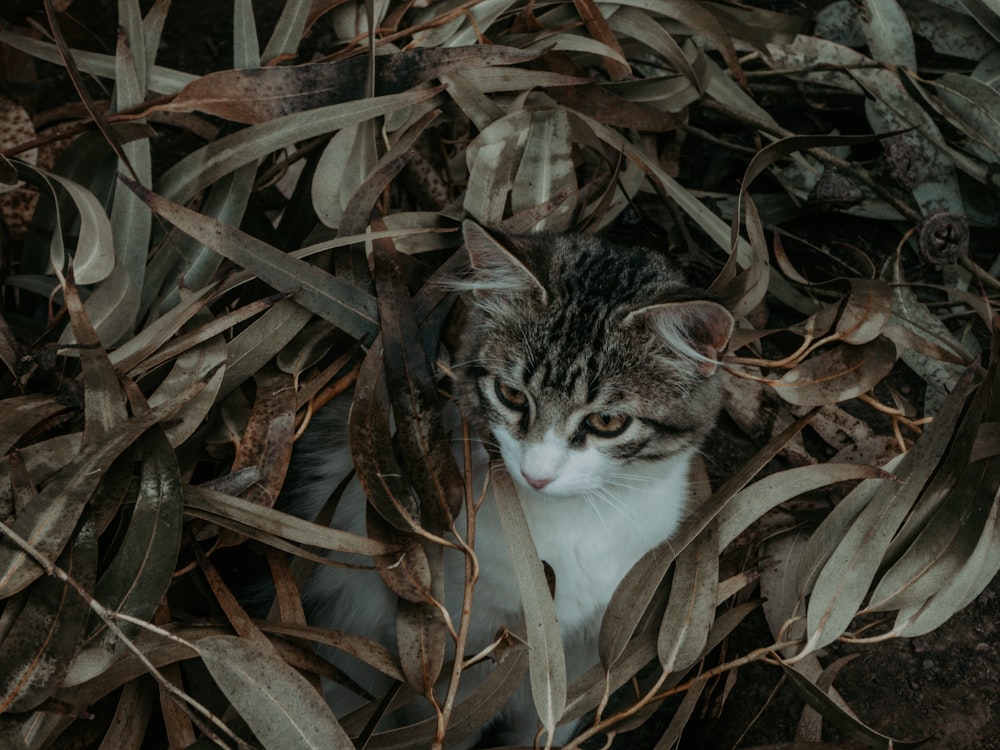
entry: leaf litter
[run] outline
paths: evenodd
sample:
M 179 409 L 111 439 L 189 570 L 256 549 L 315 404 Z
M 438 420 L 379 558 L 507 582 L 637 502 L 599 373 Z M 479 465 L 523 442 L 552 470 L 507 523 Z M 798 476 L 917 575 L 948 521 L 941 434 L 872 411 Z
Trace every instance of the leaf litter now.
M 497 640 L 491 677 L 430 722 L 371 735 L 361 716 L 343 724 L 373 747 L 424 747 L 476 731 L 527 670 L 543 727 L 591 713 L 578 740 L 643 727 L 644 747 L 686 747 L 698 737 L 699 715 L 724 708 L 751 667 L 782 674 L 809 707 L 790 748 L 837 736 L 884 748 L 922 738 L 878 732 L 844 705 L 828 650 L 844 643 L 880 648 L 933 632 L 976 600 L 1000 569 L 997 439 L 997 224 L 997 13 L 983 4 L 832 2 L 817 16 L 711 3 L 372 3 L 377 28 L 369 32 L 366 3 L 273 3 L 278 19 L 270 28 L 238 2 L 232 64 L 216 60 L 207 75 L 157 64 L 159 39 L 183 11 L 159 1 L 143 16 L 138 0 L 120 0 L 119 16 L 93 22 L 113 43 L 97 53 L 66 29 L 87 18 L 74 2 L 44 2 L 52 45 L 17 24 L 0 32 L 0 70 L 13 81 L 56 66 L 72 81 L 61 115 L 29 97 L 9 108 L 21 126 L 0 132 L 3 178 L 30 196 L 26 216 L 3 215 L 11 237 L 1 266 L 0 519 L 0 736 L 10 746 L 41 747 L 78 736 L 81 720 L 51 720 L 47 708 L 104 712 L 94 701 L 119 689 L 117 715 L 103 739 L 152 737 L 158 709 L 171 737 L 243 746 L 222 717 L 239 716 L 263 747 L 354 746 L 312 687 L 330 670 L 302 655 L 311 639 L 347 650 L 407 684 L 398 700 L 459 678 L 444 646 L 459 630 L 439 617 L 440 559 L 471 490 L 459 466 L 433 449 L 440 425 L 438 345 L 448 341 L 447 302 L 429 277 L 448 268 L 464 217 L 516 231 L 608 231 L 656 239 L 741 318 L 724 369 L 728 431 L 754 448 L 743 458 L 710 450 L 703 511 L 672 542 L 670 553 L 640 561 L 612 601 L 601 630 L 600 663 L 568 685 L 548 587 L 510 487 L 496 479 L 524 606 L 536 628 Z M 295 438 L 319 404 L 354 386 L 351 429 L 358 475 L 374 507 L 371 540 L 300 521 L 273 509 Z M 319 560 L 317 550 L 336 550 L 378 569 L 402 600 L 399 655 L 353 634 L 314 633 L 295 613 L 295 568 Z M 160 682 L 166 705 L 154 707 L 140 675 L 197 658 L 212 677 L 213 704 L 232 712 L 171 708 L 180 695 Z M 269 559 L 286 605 L 256 625 L 238 613 L 214 566 L 239 579 L 259 574 Z M 770 637 L 751 643 L 732 634 L 761 596 Z M 156 131 L 185 135 L 166 163 Z M 62 135 L 23 125 L 69 118 Z M 35 149 L 48 142 L 66 150 L 60 158 Z M 266 678 L 240 665 L 267 663 Z M 143 667 L 135 647 L 155 656 Z

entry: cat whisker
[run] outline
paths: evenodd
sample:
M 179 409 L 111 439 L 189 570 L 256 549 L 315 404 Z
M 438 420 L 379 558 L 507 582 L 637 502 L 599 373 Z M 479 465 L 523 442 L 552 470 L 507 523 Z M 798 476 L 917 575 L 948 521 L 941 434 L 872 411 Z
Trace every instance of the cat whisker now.
M 609 496 L 611 503 L 616 510 L 629 520 L 637 527 L 642 526 L 643 520 L 640 515 L 630 503 L 618 493 L 609 492 Z
M 585 496 L 591 506 L 602 522 L 606 526 L 605 521 L 598 505 L 592 502 L 593 498 L 599 500 L 601 505 L 609 508 L 625 517 L 631 524 L 637 527 L 641 526 L 642 520 L 634 510 L 615 493 L 604 487 L 597 487 L 587 492 Z
M 654 484 L 661 480 L 657 478 L 638 474 L 618 473 L 612 473 L 607 476 L 618 480 L 634 482 L 638 484 L 644 483 Z

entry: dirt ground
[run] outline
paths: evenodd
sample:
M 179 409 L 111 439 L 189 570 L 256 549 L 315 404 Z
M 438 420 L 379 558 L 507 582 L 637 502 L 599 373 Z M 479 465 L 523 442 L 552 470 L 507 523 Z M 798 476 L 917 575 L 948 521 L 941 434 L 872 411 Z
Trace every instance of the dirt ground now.
M 895 740 L 924 741 L 925 750 L 992 750 L 1000 747 L 1000 580 L 996 580 L 970 606 L 932 634 L 912 639 L 898 639 L 870 646 L 835 645 L 829 649 L 824 665 L 849 654 L 856 657 L 842 669 L 834 684 L 856 714 L 871 727 Z M 780 672 L 771 666 L 755 665 L 741 669 L 719 718 L 704 717 L 695 731 L 690 733 L 684 746 L 709 750 L 728 750 L 791 741 L 804 705 L 788 684 L 778 687 Z M 762 618 L 745 629 L 744 638 L 767 637 Z M 841 744 L 835 731 L 827 731 L 823 739 Z M 842 743 L 845 748 L 864 747 L 858 744 Z

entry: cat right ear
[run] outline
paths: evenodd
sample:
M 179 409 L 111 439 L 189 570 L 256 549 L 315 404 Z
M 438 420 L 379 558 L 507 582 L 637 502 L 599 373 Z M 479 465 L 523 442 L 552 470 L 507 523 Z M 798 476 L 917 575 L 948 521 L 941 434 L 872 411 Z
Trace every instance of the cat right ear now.
M 625 321 L 644 320 L 671 350 L 694 361 L 702 375 L 709 376 L 714 373 L 719 363 L 719 359 L 727 347 L 734 328 L 734 320 L 732 314 L 720 304 L 706 299 L 655 304 L 635 311 L 626 316 Z
M 527 266 L 523 257 L 514 249 L 507 247 L 485 229 L 471 220 L 465 220 L 462 226 L 465 243 L 473 271 L 470 288 L 477 297 L 484 297 L 493 294 L 511 294 L 536 293 L 540 295 L 543 303 L 547 302 L 547 293 L 538 278 Z

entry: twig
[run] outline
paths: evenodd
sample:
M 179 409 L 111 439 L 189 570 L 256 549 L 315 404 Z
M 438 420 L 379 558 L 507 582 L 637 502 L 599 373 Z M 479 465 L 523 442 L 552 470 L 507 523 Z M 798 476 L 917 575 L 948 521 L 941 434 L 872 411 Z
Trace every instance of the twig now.
M 671 673 L 664 671 L 646 693 L 637 702 L 626 709 L 605 719 L 597 721 L 590 727 L 564 746 L 563 750 L 577 750 L 584 741 L 598 734 L 612 731 L 614 726 L 634 715 L 652 703 L 660 702 L 676 694 L 687 691 L 700 682 L 706 681 L 724 673 L 757 661 L 772 661 L 777 662 L 778 658 L 775 654 L 782 649 L 803 644 L 804 640 L 798 639 L 779 643 L 754 650 L 745 656 L 719 665 L 697 675 L 688 681 L 673 687 L 657 692 Z
M 898 197 L 873 177 L 866 169 L 839 157 L 824 149 L 814 147 L 806 150 L 820 161 L 839 170 L 850 174 L 888 203 L 908 221 L 918 225 L 923 219 L 919 212 Z M 794 133 L 724 104 L 706 98 L 700 103 L 705 107 L 747 124 L 779 138 L 792 137 Z
M 453 527 L 453 532 L 465 555 L 465 579 L 458 635 L 455 641 L 455 657 L 444 705 L 440 715 L 440 722 L 434 748 L 440 747 L 439 743 L 443 742 L 447 725 L 456 700 L 462 672 L 465 667 L 464 661 L 461 657 L 464 651 L 471 625 L 471 616 L 474 588 L 480 574 L 478 559 L 474 551 L 476 512 L 478 508 L 473 493 L 473 481 L 470 428 L 467 421 L 462 418 L 463 455 L 465 490 L 466 535 L 464 541 Z
M 5 524 L 0 523 L 0 532 L 30 557 L 49 575 L 57 578 L 72 588 L 98 616 L 108 628 L 138 659 L 160 685 L 211 740 L 222 747 L 227 747 L 219 735 L 203 722 L 197 714 L 201 715 L 228 737 L 242 750 L 252 750 L 251 746 L 240 738 L 207 708 L 167 680 L 139 648 L 119 627 L 115 620 L 120 620 L 130 623 L 187 647 L 196 652 L 197 648 L 192 644 L 151 623 L 107 608 L 95 599 L 71 576 L 34 548 L 16 532 Z

